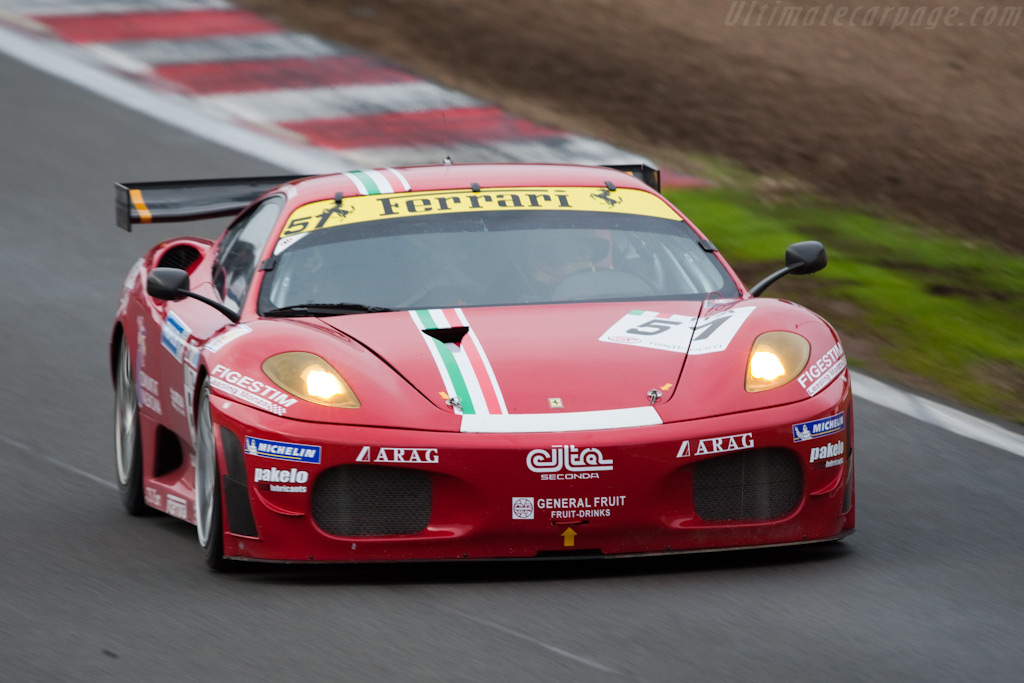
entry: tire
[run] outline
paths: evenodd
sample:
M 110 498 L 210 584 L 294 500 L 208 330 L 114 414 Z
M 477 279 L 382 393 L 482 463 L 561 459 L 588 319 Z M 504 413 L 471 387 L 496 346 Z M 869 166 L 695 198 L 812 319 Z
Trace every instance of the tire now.
M 142 476 L 142 453 L 137 391 L 131 360 L 131 355 L 126 339 L 122 338 L 119 351 L 115 379 L 115 462 L 118 487 L 121 501 L 127 513 L 134 516 L 147 515 L 151 511 L 145 503 Z
M 209 381 L 205 381 L 202 387 L 197 406 L 196 423 L 195 512 L 198 540 L 204 561 L 208 568 L 214 571 L 223 571 L 228 569 L 234 564 L 224 558 L 223 539 L 222 497 L 215 439 L 211 417 Z

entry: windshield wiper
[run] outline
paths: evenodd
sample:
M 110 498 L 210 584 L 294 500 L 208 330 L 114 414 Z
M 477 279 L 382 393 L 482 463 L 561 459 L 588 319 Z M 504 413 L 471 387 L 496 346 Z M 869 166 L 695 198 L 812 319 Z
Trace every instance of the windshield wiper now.
M 337 303 L 331 304 L 311 303 L 309 304 L 299 304 L 287 306 L 266 311 L 263 315 L 267 317 L 297 317 L 310 316 L 314 317 L 360 313 L 366 313 L 389 312 L 395 310 L 390 308 L 354 303 Z

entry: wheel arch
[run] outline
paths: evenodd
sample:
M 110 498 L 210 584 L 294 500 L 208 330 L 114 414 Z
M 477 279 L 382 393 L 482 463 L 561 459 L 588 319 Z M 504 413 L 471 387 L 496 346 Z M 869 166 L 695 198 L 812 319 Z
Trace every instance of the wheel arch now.
M 118 359 L 120 344 L 124 336 L 124 330 L 122 322 L 119 320 L 115 323 L 108 351 L 109 353 L 109 366 L 112 385 L 116 386 L 116 376 L 119 359 Z

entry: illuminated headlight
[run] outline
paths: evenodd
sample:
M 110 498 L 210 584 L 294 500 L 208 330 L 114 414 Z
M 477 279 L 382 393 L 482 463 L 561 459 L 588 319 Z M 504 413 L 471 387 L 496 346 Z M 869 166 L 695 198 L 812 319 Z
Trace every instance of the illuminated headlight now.
M 326 361 L 315 354 L 304 352 L 288 352 L 273 356 L 264 361 L 262 368 L 264 372 L 270 379 L 287 392 L 307 401 L 331 407 L 356 408 L 360 407 L 360 402 L 342 376 Z
M 782 386 L 796 378 L 804 369 L 809 358 L 810 346 L 806 339 L 794 333 L 781 331 L 775 331 L 760 335 L 755 341 L 750 351 L 746 376 L 745 387 L 748 392 L 758 392 L 772 389 Z

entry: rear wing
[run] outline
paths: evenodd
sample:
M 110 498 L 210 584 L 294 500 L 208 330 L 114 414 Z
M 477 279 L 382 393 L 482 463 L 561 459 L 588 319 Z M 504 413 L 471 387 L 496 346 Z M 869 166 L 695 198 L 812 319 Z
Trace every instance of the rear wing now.
M 651 187 L 657 192 L 660 192 L 660 170 L 643 164 L 633 164 L 629 165 L 607 165 L 606 167 L 621 171 L 639 179 Z
M 118 227 L 130 232 L 134 224 L 178 222 L 233 216 L 263 194 L 280 185 L 309 176 L 304 175 L 253 177 L 133 183 L 115 183 L 116 223 Z M 660 171 L 644 164 L 606 166 L 638 178 L 660 193 Z
M 175 222 L 207 219 L 235 215 L 263 194 L 275 187 L 308 176 L 300 175 L 132 183 L 115 183 L 116 219 L 118 227 L 130 232 L 133 224 Z

